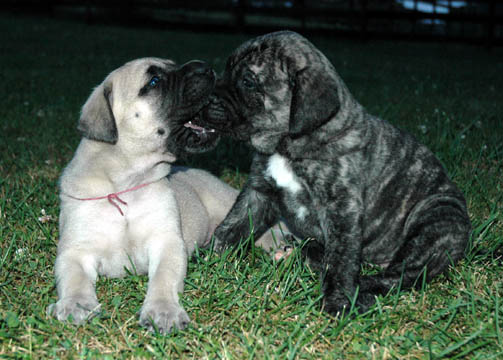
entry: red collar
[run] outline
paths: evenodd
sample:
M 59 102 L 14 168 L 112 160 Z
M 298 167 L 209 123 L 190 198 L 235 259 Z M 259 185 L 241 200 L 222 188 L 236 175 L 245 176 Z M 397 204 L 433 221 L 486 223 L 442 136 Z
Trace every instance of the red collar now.
M 150 183 L 145 183 L 134 187 L 129 189 L 114 193 L 109 194 L 105 196 L 96 197 L 88 198 L 79 198 L 68 195 L 70 197 L 74 199 L 83 201 L 96 200 L 106 199 L 110 202 L 109 203 L 116 207 L 122 216 L 124 216 L 124 214 L 120 207 L 114 200 L 116 200 L 122 204 L 127 206 L 127 202 L 126 202 L 121 199 L 120 199 L 118 195 L 125 193 L 134 191 L 152 184 L 152 182 L 148 182 Z

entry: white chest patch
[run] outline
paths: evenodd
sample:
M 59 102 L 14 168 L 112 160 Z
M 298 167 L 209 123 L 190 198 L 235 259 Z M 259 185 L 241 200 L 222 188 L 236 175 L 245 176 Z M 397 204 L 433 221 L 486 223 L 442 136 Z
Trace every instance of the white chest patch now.
M 299 183 L 286 158 L 278 154 L 274 154 L 269 158 L 268 165 L 265 173 L 274 179 L 278 187 L 284 188 L 290 192 L 294 194 L 301 190 L 301 184 Z
M 307 208 L 304 206 L 300 206 L 297 211 L 296 214 L 298 219 L 303 220 L 304 220 L 308 212 Z

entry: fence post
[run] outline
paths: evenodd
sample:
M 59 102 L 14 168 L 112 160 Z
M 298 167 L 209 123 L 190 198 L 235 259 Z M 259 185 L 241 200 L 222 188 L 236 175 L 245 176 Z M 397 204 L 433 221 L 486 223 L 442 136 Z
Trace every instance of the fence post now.
M 367 27 L 368 23 L 367 4 L 367 0 L 361 0 L 361 36 L 363 40 L 367 40 Z
M 486 38 L 487 43 L 486 45 L 489 49 L 492 47 L 494 38 L 495 26 L 495 21 L 494 17 L 495 9 L 495 0 L 490 0 L 488 6 L 488 14 L 487 35 L 487 40 Z
M 244 0 L 237 0 L 234 9 L 235 25 L 237 29 L 238 32 L 242 32 L 244 31 L 245 21 L 245 7 Z
M 92 10 L 93 5 L 93 1 L 91 0 L 86 0 L 84 5 L 85 7 L 85 20 L 88 25 L 92 23 L 93 23 L 93 8 Z
M 301 27 L 304 32 L 306 28 L 306 12 L 305 1 L 303 0 L 298 0 L 294 2 L 294 6 L 298 6 L 296 10 L 298 13 L 300 17 L 301 23 Z

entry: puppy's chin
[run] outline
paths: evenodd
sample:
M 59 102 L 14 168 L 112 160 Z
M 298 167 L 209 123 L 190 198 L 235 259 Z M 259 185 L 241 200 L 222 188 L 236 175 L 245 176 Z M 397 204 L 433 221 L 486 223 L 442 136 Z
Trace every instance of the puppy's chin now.
M 210 127 L 202 125 L 201 118 L 201 111 L 192 118 L 184 120 L 172 133 L 172 147 L 176 147 L 179 154 L 188 153 L 201 153 L 209 151 L 216 147 L 219 141 L 220 137 L 217 131 Z
M 215 132 L 201 132 L 197 131 L 187 138 L 184 148 L 184 151 L 188 153 L 201 153 L 209 151 L 215 148 L 220 140 L 220 136 Z

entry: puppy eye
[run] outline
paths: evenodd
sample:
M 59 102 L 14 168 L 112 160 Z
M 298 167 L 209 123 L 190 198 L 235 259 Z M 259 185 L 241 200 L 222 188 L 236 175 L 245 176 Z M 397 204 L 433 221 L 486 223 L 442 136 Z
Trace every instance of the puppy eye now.
M 153 76 L 150 80 L 148 84 L 148 86 L 152 87 L 156 87 L 160 80 L 161 79 L 157 76 Z
M 256 86 L 256 84 L 254 80 L 248 77 L 244 77 L 242 81 L 242 84 L 244 88 L 251 90 L 255 88 Z

